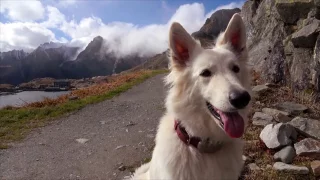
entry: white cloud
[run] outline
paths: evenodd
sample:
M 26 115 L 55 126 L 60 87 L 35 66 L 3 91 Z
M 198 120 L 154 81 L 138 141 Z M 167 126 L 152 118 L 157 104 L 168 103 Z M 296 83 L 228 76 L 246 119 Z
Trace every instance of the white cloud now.
M 48 19 L 40 24 L 48 28 L 58 28 L 61 24 L 65 22 L 65 17 L 56 7 L 48 6 L 47 5 L 47 9 L 46 7 L 48 14 Z
M 1 51 L 5 51 L 7 49 L 23 49 L 27 51 L 34 49 L 41 44 L 51 41 L 57 41 L 53 32 L 37 23 L 25 22 L 26 23 L 18 22 L 14 22 L 12 23 L 0 23 L 1 34 L 0 35 L 0 45 Z
M 47 6 L 47 11 L 46 20 L 40 23 L 30 23 L 15 22 L 0 24 L 0 27 L 4 33 L 1 33 L 0 42 L 1 49 L 20 48 L 24 45 L 23 49 L 35 48 L 42 43 L 50 41 L 67 42 L 67 39 L 63 38 L 56 39 L 55 34 L 48 28 L 59 29 L 72 39 L 67 43 L 72 46 L 78 46 L 84 49 L 87 44 L 95 37 L 99 35 L 105 39 L 106 45 L 106 52 L 112 52 L 119 56 L 123 56 L 135 53 L 141 56 L 150 56 L 165 51 L 168 47 L 168 31 L 172 22 L 178 22 L 182 24 L 189 33 L 193 33 L 201 28 L 209 14 L 205 14 L 205 9 L 203 4 L 197 3 L 186 4 L 179 7 L 167 23 L 163 24 L 152 24 L 145 26 L 137 26 L 131 23 L 119 22 L 105 23 L 98 17 L 91 16 L 78 21 L 73 20 L 67 21 L 64 14 L 63 14 L 55 7 Z M 231 3 L 224 6 L 220 6 L 216 9 L 240 7 L 243 3 Z M 166 6 L 164 0 L 162 6 Z
M 78 23 L 73 20 L 67 23 L 65 23 L 61 26 L 61 30 L 73 38 L 72 43 L 80 45 L 89 43 L 93 38 L 99 35 L 103 37 L 106 41 L 107 47 L 107 52 L 113 52 L 119 56 L 123 56 L 134 53 L 138 54 L 141 56 L 148 56 L 165 51 L 168 46 L 168 31 L 172 22 L 176 21 L 183 25 L 189 33 L 199 30 L 205 21 L 205 10 L 203 4 L 194 3 L 180 6 L 171 18 L 166 24 L 153 24 L 141 27 L 136 26 L 130 23 L 116 22 L 108 24 L 103 23 L 101 19 L 97 17 L 84 18 Z
M 241 10 L 242 5 L 243 7 L 244 1 L 239 1 L 241 2 L 232 2 L 228 4 L 219 6 L 215 9 L 209 12 L 209 14 L 208 12 L 206 16 L 207 18 L 211 17 L 212 14 L 217 11 L 221 9 L 229 9 L 240 8 Z
M 59 6 L 66 7 L 71 6 L 76 4 L 76 0 L 60 0 L 58 3 Z
M 6 16 L 9 19 L 16 21 L 32 21 L 39 20 L 44 18 L 45 9 L 40 1 L 31 1 L 27 0 L 21 1 L 14 1 L 4 0 L 6 1 L 1 1 L 0 12 Z

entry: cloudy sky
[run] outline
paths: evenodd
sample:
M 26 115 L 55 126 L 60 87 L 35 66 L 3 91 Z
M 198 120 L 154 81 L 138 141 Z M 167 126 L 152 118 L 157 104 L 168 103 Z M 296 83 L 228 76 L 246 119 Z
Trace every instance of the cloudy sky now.
M 29 52 L 41 44 L 52 41 L 66 43 L 72 46 L 78 46 L 83 48 L 95 37 L 99 35 L 105 39 L 109 47 L 107 51 L 112 51 L 120 55 L 126 55 L 132 53 L 138 53 L 143 56 L 163 52 L 167 47 L 168 30 L 171 23 L 175 21 L 179 22 L 186 28 L 189 33 L 199 30 L 209 16 L 218 9 L 241 7 L 244 0 L 236 1 L 225 0 L 195 1 L 183 1 L 177 0 L 173 1 L 147 0 L 122 0 L 108 1 L 98 0 L 94 1 L 90 0 L 46 0 L 42 1 L 32 0 L 0 0 L 0 51 L 4 52 L 14 49 L 22 49 Z

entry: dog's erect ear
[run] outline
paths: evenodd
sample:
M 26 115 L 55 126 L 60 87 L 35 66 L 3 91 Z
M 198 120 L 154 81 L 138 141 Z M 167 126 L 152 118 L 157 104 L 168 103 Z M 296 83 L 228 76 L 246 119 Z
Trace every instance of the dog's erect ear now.
M 245 26 L 241 17 L 237 12 L 236 14 L 234 14 L 230 20 L 228 25 L 223 35 L 222 39 L 218 40 L 217 44 L 223 44 L 230 43 L 234 50 L 238 52 L 242 52 L 243 48 L 244 50 L 246 46 L 246 31 Z
M 189 34 L 179 23 L 175 22 L 171 25 L 171 26 L 169 34 L 169 45 L 172 52 L 172 58 L 174 62 L 176 62 L 181 65 L 185 65 L 185 64 L 189 59 L 193 50 L 194 50 L 196 43 Z

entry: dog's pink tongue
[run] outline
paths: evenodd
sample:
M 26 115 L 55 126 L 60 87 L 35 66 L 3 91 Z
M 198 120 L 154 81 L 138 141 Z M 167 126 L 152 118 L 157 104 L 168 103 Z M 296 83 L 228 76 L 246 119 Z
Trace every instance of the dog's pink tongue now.
M 230 113 L 224 113 L 220 111 L 219 114 L 224 124 L 224 129 L 230 137 L 235 138 L 239 138 L 243 135 L 244 131 L 244 121 L 242 117 L 236 112 Z

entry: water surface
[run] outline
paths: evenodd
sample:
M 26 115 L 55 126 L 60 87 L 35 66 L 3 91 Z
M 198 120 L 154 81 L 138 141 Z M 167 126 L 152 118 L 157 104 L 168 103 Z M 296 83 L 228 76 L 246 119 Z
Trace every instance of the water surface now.
M 69 93 L 69 91 L 50 92 L 40 91 L 24 91 L 15 94 L 7 95 L 0 96 L 0 108 L 2 108 L 9 105 L 12 106 L 17 106 L 15 107 L 21 106 L 27 103 L 35 102 L 40 101 L 47 97 L 48 98 L 56 98 L 59 96 Z

